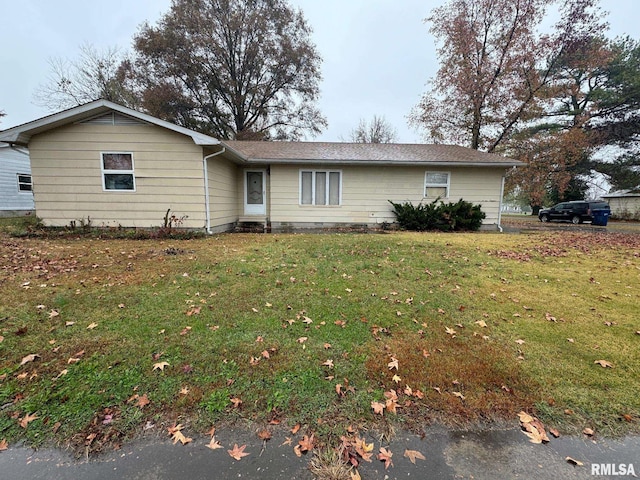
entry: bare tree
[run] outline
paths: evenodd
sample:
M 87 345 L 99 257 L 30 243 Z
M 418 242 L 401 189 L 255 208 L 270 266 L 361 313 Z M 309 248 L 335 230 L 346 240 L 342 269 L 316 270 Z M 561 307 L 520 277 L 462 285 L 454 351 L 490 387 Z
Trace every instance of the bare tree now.
M 368 122 L 364 119 L 361 119 L 358 126 L 351 131 L 349 138 L 351 142 L 358 143 L 392 143 L 397 142 L 397 130 L 382 116 L 373 115 L 372 121 Z
M 168 13 L 154 26 L 145 24 L 134 39 L 135 57 L 129 77 L 148 112 L 163 119 L 222 138 L 253 139 L 298 139 L 308 134 L 319 134 L 327 123 L 316 106 L 319 90 L 321 58 L 310 38 L 311 30 L 301 12 L 291 7 L 288 0 L 174 0 Z
M 34 95 L 34 103 L 54 111 L 80 105 L 98 99 L 106 99 L 127 106 L 135 106 L 135 99 L 124 87 L 124 71 L 122 67 L 125 58 L 117 47 L 108 47 L 100 51 L 90 44 L 80 46 L 80 57 L 75 60 L 60 58 L 51 58 L 49 62 L 51 71 L 45 83 L 39 86 Z

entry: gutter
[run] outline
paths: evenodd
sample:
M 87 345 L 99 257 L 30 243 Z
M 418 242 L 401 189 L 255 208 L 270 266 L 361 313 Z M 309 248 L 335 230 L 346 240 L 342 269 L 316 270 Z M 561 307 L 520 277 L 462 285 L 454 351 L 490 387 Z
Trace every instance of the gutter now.
M 211 158 L 219 155 L 225 152 L 227 148 L 223 147 L 220 151 L 214 153 L 206 156 L 203 159 L 203 167 L 205 195 L 205 205 L 206 227 L 206 232 L 211 235 L 211 225 L 210 202 L 209 204 L 210 197 L 209 192 L 208 177 L 207 160 Z

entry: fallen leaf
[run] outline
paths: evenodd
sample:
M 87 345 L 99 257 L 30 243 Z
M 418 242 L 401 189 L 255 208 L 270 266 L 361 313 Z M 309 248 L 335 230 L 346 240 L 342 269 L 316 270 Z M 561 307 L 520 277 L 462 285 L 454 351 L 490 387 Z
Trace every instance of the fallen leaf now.
M 177 431 L 173 436 L 173 444 L 175 444 L 179 441 L 183 445 L 192 442 L 192 438 L 184 436 L 181 431 Z
M 59 312 L 55 310 L 51 310 L 48 315 L 49 315 L 50 320 L 51 319 L 55 317 L 59 316 Z
M 329 368 L 334 368 L 333 360 L 331 359 L 327 359 L 326 361 L 322 363 L 323 366 L 327 366 Z
M 385 404 L 376 401 L 372 401 L 371 403 L 371 407 L 376 415 L 377 414 L 383 415 L 383 413 L 385 408 Z
M 553 437 L 558 438 L 560 437 L 560 434 L 558 430 L 554 428 L 550 428 L 549 431 Z
M 482 328 L 486 328 L 487 326 L 486 322 L 484 320 L 480 320 L 475 322 L 473 322 Z
M 402 381 L 401 377 L 396 374 L 392 377 L 392 380 L 397 384 L 401 382 Z
M 592 436 L 596 433 L 592 429 L 587 427 L 581 432 L 584 434 L 588 436 Z
M 514 342 L 517 343 L 519 345 L 521 345 L 525 343 L 525 341 L 521 339 L 518 339 Z
M 146 392 L 144 395 L 138 397 L 137 399 L 136 406 L 142 409 L 143 408 L 147 405 L 151 403 L 147 396 Z
M 392 355 L 391 360 L 392 361 L 387 364 L 389 370 L 394 369 L 394 367 L 397 371 L 399 367 L 398 364 L 398 360 L 394 357 Z
M 301 426 L 298 422 L 290 431 L 294 435 L 300 430 Z
M 307 341 L 308 337 L 301 337 L 297 339 L 297 342 L 302 344 L 303 343 Z
M 613 368 L 613 366 L 609 361 L 605 360 L 598 360 L 594 361 L 594 364 L 599 364 L 601 367 L 606 368 Z
M 213 450 L 217 449 L 224 448 L 215 438 L 215 436 L 212 436 L 210 442 L 205 446 L 208 448 Z
M 569 463 L 578 466 L 582 466 L 584 465 L 583 462 L 577 460 L 571 457 L 568 456 L 564 459 Z
M 311 450 L 314 448 L 315 440 L 314 434 L 313 433 L 310 437 L 306 435 L 299 441 L 299 445 L 300 449 L 302 452 L 306 452 Z
M 466 397 L 460 392 L 455 391 L 451 393 L 453 394 L 453 395 L 461 399 L 461 400 L 465 400 Z
M 362 478 L 359 473 L 357 469 L 352 469 L 354 470 L 350 470 L 350 474 L 351 480 L 362 480 Z
M 21 366 L 33 361 L 40 357 L 40 355 L 36 354 L 30 354 L 24 357 L 23 357 L 20 364 Z
M 182 395 L 187 395 L 189 392 L 189 388 L 185 387 L 182 387 L 179 393 Z
M 236 444 L 234 444 L 234 446 L 232 450 L 227 450 L 228 454 L 233 458 L 238 461 L 242 459 L 244 457 L 249 455 L 249 453 L 244 451 L 246 447 L 246 444 L 240 447 Z
M 19 419 L 19 425 L 24 429 L 26 429 L 29 423 L 40 417 L 38 417 L 35 413 L 33 414 L 26 414 L 23 418 Z
M 2 439 L 1 441 L 0 439 L 0 451 L 4 451 L 8 449 L 8 443 L 6 439 Z
M 91 330 L 95 329 L 98 325 L 97 323 L 93 322 L 86 327 L 87 329 Z
M 456 331 L 453 329 L 449 327 L 445 327 L 445 330 L 447 334 L 454 336 L 456 335 Z
M 153 370 L 151 371 L 155 371 L 157 369 L 163 371 L 166 366 L 170 366 L 170 364 L 168 362 L 164 361 L 164 362 L 153 363 Z
M 235 397 L 230 399 L 231 403 L 233 403 L 235 409 L 236 408 L 240 408 L 238 407 L 242 404 L 242 400 L 239 398 Z
M 533 421 L 534 419 L 532 416 L 523 411 L 522 411 L 518 413 L 518 416 L 521 423 L 529 423 Z
M 404 453 L 404 457 L 409 458 L 411 462 L 411 463 L 415 464 L 416 463 L 416 459 L 426 460 L 425 456 L 421 453 L 419 451 L 406 449 Z
M 385 464 L 385 471 L 391 465 L 393 465 L 391 458 L 393 455 L 391 451 L 383 447 L 380 447 L 379 452 L 377 456 L 378 460 L 383 461 Z
M 268 430 L 264 429 L 257 433 L 258 438 L 259 438 L 263 441 L 267 441 L 271 439 L 272 437 L 271 433 Z

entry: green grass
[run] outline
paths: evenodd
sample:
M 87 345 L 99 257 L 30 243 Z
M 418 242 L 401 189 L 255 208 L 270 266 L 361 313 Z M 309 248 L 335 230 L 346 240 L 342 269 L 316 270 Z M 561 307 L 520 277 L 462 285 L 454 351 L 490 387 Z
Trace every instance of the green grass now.
M 165 425 L 180 422 L 204 433 L 214 423 L 240 421 L 298 423 L 329 441 L 351 425 L 401 425 L 410 428 L 431 420 L 454 424 L 515 419 L 520 409 L 536 412 L 544 420 L 568 432 L 588 426 L 609 435 L 640 431 L 638 301 L 640 243 L 634 235 L 560 232 L 519 235 L 479 234 L 440 234 L 224 235 L 192 240 L 107 240 L 96 238 L 14 238 L 1 233 L 0 296 L 5 300 L 0 307 L 0 438 L 36 444 L 56 442 L 83 448 L 89 433 L 96 436 L 89 448 L 96 450 L 134 437 L 148 421 Z M 398 391 L 398 414 L 374 415 L 370 402 L 383 401 L 390 388 Z M 39 417 L 21 429 L 19 419 L 34 412 Z M 604 358 L 615 366 L 606 370 L 593 362 Z M 19 365 L 28 354 L 39 354 L 35 361 Z M 140 407 L 138 399 L 146 395 L 151 403 Z M 169 363 L 163 370 L 153 368 L 157 362 Z M 397 358 L 398 371 L 387 365 Z M 423 395 L 409 395 L 406 386 Z

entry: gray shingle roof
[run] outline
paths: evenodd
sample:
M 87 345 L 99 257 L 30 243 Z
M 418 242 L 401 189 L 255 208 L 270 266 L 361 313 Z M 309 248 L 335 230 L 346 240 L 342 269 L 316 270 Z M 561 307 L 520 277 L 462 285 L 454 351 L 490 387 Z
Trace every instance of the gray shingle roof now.
M 224 141 L 222 144 L 241 156 L 244 161 L 262 163 L 326 163 L 341 164 L 418 165 L 422 164 L 445 165 L 457 164 L 462 165 L 493 166 L 502 166 L 506 167 L 524 165 L 523 163 L 500 155 L 481 152 L 460 146 L 424 144 L 374 144 L 318 142 L 280 142 L 242 141 Z

